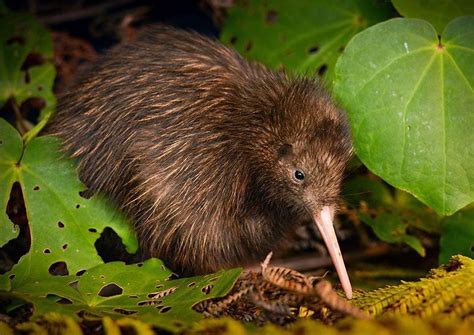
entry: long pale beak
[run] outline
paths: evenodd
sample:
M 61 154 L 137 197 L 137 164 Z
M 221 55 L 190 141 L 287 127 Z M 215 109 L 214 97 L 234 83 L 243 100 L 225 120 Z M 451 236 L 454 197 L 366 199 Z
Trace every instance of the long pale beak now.
M 320 213 L 314 213 L 314 220 L 322 236 L 327 248 L 340 280 L 342 287 L 348 299 L 352 299 L 352 288 L 339 246 L 333 224 L 333 210 L 328 206 L 324 206 Z

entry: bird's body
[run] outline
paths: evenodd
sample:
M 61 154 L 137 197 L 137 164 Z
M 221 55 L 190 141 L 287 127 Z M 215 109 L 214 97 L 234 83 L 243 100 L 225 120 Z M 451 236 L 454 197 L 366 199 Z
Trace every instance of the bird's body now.
M 204 273 L 238 265 L 263 257 L 300 224 L 317 218 L 320 213 L 331 211 L 337 198 L 345 164 L 351 152 L 349 131 L 345 119 L 321 87 L 314 80 L 289 77 L 243 59 L 233 50 L 199 35 L 164 27 L 150 30 L 135 42 L 114 48 L 80 77 L 59 100 L 58 113 L 47 130 L 61 138 L 67 151 L 79 159 L 80 177 L 93 192 L 100 191 L 112 198 L 133 221 L 143 250 L 150 255 L 160 257 L 175 271 L 188 274 Z

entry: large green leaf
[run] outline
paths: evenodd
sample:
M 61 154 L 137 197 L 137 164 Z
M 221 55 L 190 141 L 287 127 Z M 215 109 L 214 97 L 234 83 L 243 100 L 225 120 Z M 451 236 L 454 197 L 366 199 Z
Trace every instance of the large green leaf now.
M 335 63 L 347 43 L 355 34 L 369 26 L 391 17 L 392 9 L 389 2 L 380 2 L 361 0 L 336 0 L 332 1 L 316 0 L 307 0 L 295 1 L 277 0 L 269 1 L 251 0 L 239 2 L 229 10 L 227 19 L 222 31 L 221 38 L 223 42 L 232 44 L 244 56 L 261 62 L 273 68 L 278 68 L 283 65 L 286 69 L 302 74 L 314 74 L 323 73 L 327 83 L 332 83 Z
M 440 41 L 434 28 L 427 22 L 416 19 L 393 19 L 370 28 L 355 36 L 338 62 L 336 69 L 335 93 L 348 112 L 353 134 L 356 153 L 369 169 L 394 186 L 410 192 L 441 214 L 451 214 L 474 200 L 474 105 L 474 17 L 462 17 L 454 20 L 447 26 Z
M 361 221 L 370 226 L 378 238 L 386 242 L 393 243 L 405 243 L 411 247 L 424 257 L 425 250 L 418 237 L 409 232 L 415 228 L 431 233 L 440 231 L 440 218 L 428 207 L 406 192 L 396 189 L 392 192 L 388 186 L 384 184 L 381 180 L 375 177 L 370 178 L 363 176 L 349 179 L 344 185 L 343 190 L 344 196 L 349 205 L 355 209 L 357 215 Z
M 99 317 L 108 316 L 114 318 L 121 318 L 126 315 L 171 331 L 180 331 L 203 318 L 203 315 L 193 310 L 192 306 L 203 300 L 224 296 L 240 275 L 241 269 L 234 269 L 204 276 L 179 279 L 170 279 L 172 274 L 159 259 L 151 259 L 139 264 L 127 265 L 121 262 L 113 262 L 92 267 L 80 276 L 49 276 L 37 281 L 29 281 L 20 287 L 13 287 L 9 293 L 33 303 L 34 307 L 33 319 L 49 312 L 60 312 L 76 319 L 85 312 L 90 317 Z
M 48 136 L 36 138 L 29 142 L 24 149 L 19 134 L 4 120 L 0 118 L 0 154 L 1 180 L 1 199 L 8 198 L 11 186 L 16 181 L 20 183 L 25 202 L 31 237 L 31 248 L 10 271 L 0 277 L 0 294 L 18 297 L 33 303 L 35 317 L 48 312 L 61 310 L 65 314 L 78 318 L 79 311 L 99 316 L 108 316 L 119 318 L 126 314 L 172 331 L 178 331 L 200 319 L 202 315 L 192 309 L 193 305 L 203 300 L 225 295 L 232 286 L 242 270 L 234 269 L 205 276 L 170 280 L 171 273 L 159 259 L 151 259 L 141 264 L 127 265 L 121 262 L 104 263 L 97 253 L 94 243 L 105 228 L 110 227 L 119 235 L 130 251 L 136 251 L 137 243 L 128 221 L 102 197 L 95 195 L 89 199 L 83 198 L 79 193 L 85 189 L 77 177 L 74 162 L 60 153 L 58 140 Z M 12 224 L 7 218 L 1 217 L 0 233 L 11 230 Z M 1 237 L 5 241 L 16 236 L 11 234 Z M 62 271 L 51 271 L 56 266 L 62 267 Z
M 137 248 L 137 243 L 126 219 L 101 197 L 96 195 L 89 199 L 84 198 L 78 193 L 85 189 L 77 177 L 74 162 L 66 158 L 60 153 L 58 140 L 49 136 L 36 138 L 28 144 L 22 153 L 22 146 L 17 132 L 4 120 L 0 118 L 0 139 L 3 147 L 12 149 L 0 152 L 0 161 L 8 176 L 8 187 L 16 180 L 20 183 L 26 207 L 31 237 L 31 245 L 29 253 L 22 257 L 19 262 L 6 276 L 14 275 L 13 286 L 21 285 L 26 281 L 37 280 L 51 275 L 48 270 L 53 263 L 65 262 L 70 274 L 101 264 L 102 260 L 95 250 L 94 243 L 104 228 L 112 227 L 132 251 Z M 2 191 L 2 198 L 11 191 L 6 187 Z M 2 220 L 0 224 L 10 226 L 10 222 Z
M 32 130 L 25 136 L 28 140 L 34 137 L 42 128 L 53 111 L 56 103 L 56 99 L 52 90 L 55 76 L 55 69 L 52 62 L 53 54 L 53 45 L 51 37 L 47 29 L 37 22 L 34 17 L 24 14 L 16 14 L 8 12 L 0 16 L 0 108 L 10 99 L 14 99 L 16 105 L 21 105 L 26 100 L 33 97 L 43 98 L 45 105 L 40 114 L 40 124 Z M 34 55 L 36 59 L 42 59 L 44 63 L 23 70 L 23 66 L 29 55 Z
M 474 1 L 470 0 L 392 0 L 393 4 L 399 13 L 408 18 L 417 18 L 429 21 L 436 29 L 440 34 L 447 24 L 453 19 L 458 16 L 474 15 Z
M 443 220 L 442 225 L 442 233 L 440 241 L 440 255 L 439 259 L 440 263 L 446 263 L 452 255 L 460 254 L 474 258 L 474 205 L 471 205 L 466 208 Z
M 20 159 L 22 152 L 22 141 L 20 136 L 13 127 L 3 126 L 0 124 L 0 196 L 0 247 L 2 246 L 10 240 L 18 236 L 19 230 L 8 217 L 6 213 L 6 209 L 10 196 L 10 191 L 16 178 L 16 164 Z

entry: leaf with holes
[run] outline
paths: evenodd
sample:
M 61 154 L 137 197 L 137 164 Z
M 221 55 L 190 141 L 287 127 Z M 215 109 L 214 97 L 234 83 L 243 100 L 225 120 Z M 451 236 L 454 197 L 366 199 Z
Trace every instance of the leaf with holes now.
M 389 3 L 360 0 L 355 1 L 349 0 L 326 1 L 320 0 L 291 1 L 279 0 L 269 2 L 256 0 L 252 0 L 239 3 L 228 10 L 228 16 L 222 31 L 221 40 L 227 44 L 231 44 L 244 56 L 261 62 L 273 68 L 278 68 L 282 66 L 286 69 L 302 74 L 318 74 L 323 76 L 328 84 L 332 83 L 335 63 L 347 43 L 355 34 L 369 26 L 391 17 L 392 9 Z
M 393 4 L 399 13 L 408 18 L 417 18 L 429 21 L 436 29 L 440 34 L 447 24 L 453 19 L 458 16 L 474 15 L 474 1 L 470 0 L 392 0 Z
M 418 237 L 412 233 L 413 228 L 432 233 L 439 232 L 441 218 L 428 207 L 406 192 L 397 189 L 392 192 L 388 186 L 383 184 L 381 180 L 375 177 L 370 178 L 366 177 L 358 177 L 348 180 L 343 187 L 343 194 L 346 194 L 345 198 L 349 206 L 355 209 L 357 215 L 361 221 L 370 226 L 379 239 L 389 243 L 404 243 L 408 245 L 424 257 L 425 250 Z
M 451 216 L 445 218 L 442 222 L 442 233 L 440 241 L 440 254 L 439 259 L 440 263 L 446 263 L 452 255 L 460 254 L 474 258 L 474 203 Z
M 55 69 L 52 62 L 53 52 L 53 45 L 51 37 L 47 29 L 37 22 L 34 17 L 24 14 L 15 14 L 7 12 L 0 15 L 0 107 L 3 107 L 8 100 L 12 99 L 18 107 L 29 98 L 42 98 L 45 104 L 40 114 L 39 125 L 34 128 L 24 137 L 29 140 L 35 136 L 42 128 L 53 111 L 56 104 L 56 99 L 52 90 L 55 76 Z
M 64 272 L 74 273 L 102 263 L 102 258 L 97 254 L 94 244 L 103 229 L 109 227 L 116 231 L 130 250 L 136 250 L 137 243 L 127 220 L 100 196 L 96 195 L 89 199 L 83 198 L 80 194 L 85 188 L 78 179 L 73 161 L 65 158 L 60 153 L 58 140 L 47 136 L 34 139 L 23 149 L 18 133 L 4 120 L 0 118 L 0 131 L 1 151 L 0 162 L 7 172 L 8 182 L 5 186 L 11 186 L 1 191 L 9 194 L 13 182 L 19 182 L 25 203 L 31 238 L 30 250 L 6 276 L 14 276 L 12 287 L 21 286 L 26 281 L 41 280 L 49 276 L 49 268 L 60 266 Z M 2 220 L 2 224 L 11 227 L 11 223 Z
M 354 145 L 358 156 L 370 170 L 394 186 L 411 193 L 441 214 L 451 214 L 474 200 L 474 133 L 471 129 L 474 125 L 474 17 L 461 17 L 454 20 L 446 27 L 440 41 L 434 28 L 427 22 L 416 19 L 393 19 L 370 28 L 355 36 L 338 62 L 336 69 L 335 94 L 347 110 L 353 133 Z
M 170 280 L 172 273 L 156 258 L 137 265 L 128 265 L 118 262 L 104 264 L 96 251 L 94 244 L 103 228 L 110 227 L 116 231 L 132 252 L 138 246 L 127 220 L 102 198 L 96 195 L 89 199 L 83 198 L 80 194 L 84 187 L 77 178 L 74 162 L 60 155 L 58 140 L 48 136 L 35 138 L 23 149 L 19 133 L 4 120 L 0 118 L 0 166 L 4 167 L 6 184 L 6 198 L 14 181 L 19 182 L 24 197 L 31 237 L 30 249 L 13 269 L 0 277 L 0 293 L 20 298 L 33 303 L 35 316 L 59 310 L 63 313 L 77 318 L 80 311 L 93 315 L 119 318 L 126 314 L 175 332 L 203 317 L 192 309 L 193 305 L 203 300 L 224 295 L 231 289 L 241 270 L 236 269 L 205 276 Z M 12 222 L 2 219 L 1 223 L 11 227 Z
M 180 331 L 203 318 L 203 315 L 193 310 L 192 306 L 203 300 L 224 296 L 232 287 L 240 274 L 240 268 L 197 277 L 178 279 L 170 279 L 172 272 L 165 268 L 162 262 L 157 259 L 151 259 L 139 264 L 127 265 L 121 262 L 113 262 L 96 266 L 91 268 L 79 276 L 49 276 L 37 281 L 27 281 L 20 287 L 13 287 L 9 293 L 33 303 L 34 307 L 33 319 L 49 312 L 54 312 L 59 310 L 64 314 L 79 319 L 79 315 L 85 315 L 99 317 L 108 316 L 114 318 L 121 318 L 125 315 L 132 317 L 170 331 Z
M 7 205 L 10 198 L 10 192 L 16 179 L 16 172 L 17 168 L 16 164 L 20 159 L 22 152 L 22 141 L 20 136 L 14 128 L 5 126 L 3 128 L 0 123 L 0 129 L 1 133 L 0 138 L 0 247 L 18 236 L 19 229 L 9 218 L 6 213 Z

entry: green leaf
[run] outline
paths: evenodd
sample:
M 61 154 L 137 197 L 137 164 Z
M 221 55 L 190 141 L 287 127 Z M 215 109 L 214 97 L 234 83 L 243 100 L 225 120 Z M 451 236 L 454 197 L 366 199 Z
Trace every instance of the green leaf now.
M 114 262 L 98 265 L 89 269 L 82 276 L 46 276 L 42 280 L 25 282 L 21 287 L 14 287 L 9 293 L 22 298 L 34 304 L 34 313 L 33 318 L 52 312 L 60 311 L 64 314 L 79 320 L 78 312 L 86 312 L 89 317 L 99 317 L 108 316 L 115 319 L 122 318 L 126 315 L 157 326 L 170 331 L 180 331 L 203 318 L 203 315 L 193 310 L 192 306 L 203 300 L 224 296 L 233 285 L 241 273 L 240 269 L 229 270 L 203 276 L 170 280 L 172 274 L 159 259 L 149 259 L 143 263 L 127 265 L 121 262 Z
M 206 299 L 223 296 L 231 289 L 241 270 L 235 269 L 199 277 L 170 280 L 171 273 L 159 259 L 152 259 L 140 264 L 126 265 L 121 262 L 103 263 L 95 248 L 94 244 L 103 229 L 110 227 L 119 235 L 130 252 L 137 250 L 137 243 L 128 221 L 99 194 L 89 199 L 83 198 L 79 193 L 86 188 L 78 180 L 74 162 L 61 154 L 58 140 L 49 136 L 38 137 L 29 142 L 22 153 L 22 143 L 19 134 L 4 120 L 0 118 L 0 162 L 2 181 L 2 199 L 6 196 L 7 202 L 12 183 L 16 180 L 20 183 L 25 202 L 31 238 L 30 249 L 10 271 L 0 277 L 0 293 L 21 298 L 33 304 L 35 317 L 48 312 L 58 311 L 78 319 L 78 312 L 83 311 L 91 315 L 121 318 L 126 314 L 171 331 L 179 331 L 203 317 L 191 308 L 195 304 Z M 54 264 L 61 264 L 67 268 L 67 273 L 61 276 L 49 271 Z M 7 231 L 13 224 L 2 217 L 0 232 Z M 106 286 L 117 289 L 106 294 Z M 5 241 L 16 236 L 1 235 Z
M 354 144 L 358 156 L 369 169 L 396 187 L 410 192 L 441 214 L 451 214 L 474 201 L 474 133 L 471 129 L 474 124 L 474 17 L 462 17 L 454 20 L 447 26 L 440 41 L 434 28 L 427 22 L 415 19 L 393 19 L 370 28 L 355 36 L 338 62 L 336 72 L 335 94 L 348 112 L 353 132 Z
M 8 100 L 13 99 L 18 106 L 28 99 L 33 97 L 42 98 L 45 103 L 39 118 L 40 124 L 25 135 L 26 140 L 31 140 L 42 128 L 53 111 L 56 104 L 56 99 L 52 90 L 55 76 L 55 69 L 52 62 L 53 54 L 53 45 L 51 37 L 47 29 L 37 22 L 35 18 L 26 14 L 4 13 L 0 18 L 0 109 Z M 43 60 L 43 64 L 31 67 L 25 70 L 21 69 L 28 57 L 32 55 Z
M 371 227 L 378 238 L 389 243 L 403 242 L 409 246 L 422 256 L 425 257 L 425 250 L 419 239 L 413 235 L 409 235 L 406 230 L 408 225 L 400 220 L 400 218 L 397 214 L 381 212 L 375 219 L 369 215 L 361 213 L 360 216 L 362 221 Z
M 17 177 L 17 168 L 16 164 L 20 159 L 22 152 L 22 141 L 20 136 L 14 128 L 0 119 L 0 247 L 2 246 L 10 240 L 15 238 L 18 236 L 19 230 L 13 223 L 6 214 L 6 210 L 10 195 L 10 191 Z
M 347 181 L 343 187 L 343 193 L 348 204 L 355 209 L 357 215 L 361 221 L 370 226 L 379 239 L 389 243 L 405 243 L 418 252 L 421 256 L 425 256 L 425 250 L 417 236 L 410 234 L 411 227 L 430 232 L 439 232 L 440 218 L 429 208 L 425 206 L 411 195 L 400 190 L 394 190 L 391 192 L 390 188 L 380 180 L 374 177 L 370 178 L 366 177 L 356 177 Z
M 429 21 L 436 29 L 440 34 L 447 24 L 453 19 L 458 16 L 474 15 L 474 1 L 470 0 L 392 0 L 393 4 L 399 13 L 408 18 L 417 18 Z
M 221 40 L 226 43 L 231 44 L 245 57 L 262 62 L 268 66 L 274 68 L 284 67 L 289 70 L 302 74 L 314 74 L 323 73 L 326 82 L 332 84 L 335 63 L 347 43 L 355 34 L 369 26 L 391 17 L 392 8 L 388 2 L 377 2 L 362 0 L 336 0 L 332 1 L 314 0 L 289 1 L 281 0 L 269 1 L 251 0 L 238 3 L 229 10 L 227 19 L 221 34 Z
M 38 279 L 50 276 L 48 270 L 51 265 L 58 262 L 65 262 L 69 273 L 74 273 L 102 263 L 101 257 L 97 254 L 94 244 L 103 229 L 109 227 L 115 230 L 129 249 L 134 250 L 138 247 L 128 221 L 112 206 L 98 194 L 89 199 L 84 198 L 78 193 L 86 189 L 77 178 L 74 162 L 66 158 L 60 153 L 58 140 L 48 136 L 36 138 L 26 146 L 20 161 L 18 159 L 21 152 L 21 141 L 17 132 L 4 120 L 0 118 L 0 140 L 8 150 L 0 151 L 0 161 L 8 176 L 8 182 L 2 190 L 2 199 L 9 194 L 14 180 L 20 183 L 25 202 L 30 229 L 31 245 L 29 253 L 21 258 L 20 262 L 5 276 L 14 275 L 13 286 L 20 285 L 25 281 Z M 2 231 L 11 226 L 10 222 L 2 221 Z
M 471 205 L 451 216 L 444 219 L 442 223 L 442 233 L 440 241 L 440 249 L 439 263 L 446 263 L 452 255 L 460 254 L 474 258 L 474 205 Z

